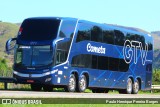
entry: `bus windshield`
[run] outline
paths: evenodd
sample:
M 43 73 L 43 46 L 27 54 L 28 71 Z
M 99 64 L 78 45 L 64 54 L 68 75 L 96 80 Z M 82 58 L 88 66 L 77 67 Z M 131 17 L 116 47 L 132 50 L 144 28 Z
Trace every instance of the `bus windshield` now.
M 57 37 L 58 27 L 59 29 L 60 20 L 43 19 L 26 19 L 22 24 L 22 25 L 18 34 L 18 38 L 22 40 L 35 41 L 53 40 L 54 39 Z
M 17 45 L 15 56 L 15 65 L 19 66 L 20 67 L 35 67 L 48 66 L 52 64 L 53 62 L 53 48 L 52 50 L 51 46 L 47 45 L 48 46 L 27 46 Z

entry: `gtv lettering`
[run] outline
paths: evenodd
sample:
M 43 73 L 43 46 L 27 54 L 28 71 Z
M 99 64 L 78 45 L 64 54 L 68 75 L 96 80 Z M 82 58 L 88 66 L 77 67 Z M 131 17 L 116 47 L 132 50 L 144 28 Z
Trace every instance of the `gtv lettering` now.
M 124 58 L 125 62 L 129 64 L 133 59 L 135 65 L 136 64 L 137 64 L 138 56 L 137 52 L 139 48 L 140 50 L 140 56 L 142 61 L 142 65 L 145 65 L 146 60 L 147 61 L 151 61 L 146 59 L 147 58 L 148 48 L 148 44 L 145 44 L 145 47 L 143 47 L 142 43 L 138 41 L 132 41 L 126 40 L 124 44 L 123 53 Z M 144 48 L 146 49 L 143 49 Z
M 99 47 L 93 46 L 89 43 L 87 45 L 87 51 L 89 52 L 96 53 L 105 54 L 106 48 L 101 47 L 103 46 Z

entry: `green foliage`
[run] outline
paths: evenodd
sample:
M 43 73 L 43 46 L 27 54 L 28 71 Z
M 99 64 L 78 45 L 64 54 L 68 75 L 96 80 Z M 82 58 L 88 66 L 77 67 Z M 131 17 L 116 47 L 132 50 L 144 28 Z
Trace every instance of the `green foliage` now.
M 0 58 L 1 56 L 0 61 L 0 76 L 13 76 L 11 75 L 12 73 L 12 67 L 11 69 L 13 62 L 12 64 L 13 60 L 13 55 L 11 58 L 11 54 L 9 57 L 5 52 L 5 45 L 7 40 L 16 36 L 17 32 L 18 32 L 19 26 L 15 24 L 3 22 L 0 22 Z
M 160 69 L 154 69 L 152 77 L 152 84 L 155 85 L 160 85 Z M 153 90 L 153 93 L 159 93 L 160 91 L 160 90 Z
M 11 76 L 11 69 L 12 71 L 11 67 L 8 67 L 7 62 L 7 60 L 5 59 L 0 58 L 0 76 Z
M 7 40 L 16 36 L 19 28 L 19 26 L 15 24 L 3 22 L 0 22 L 0 56 L 3 57 L 7 54 L 4 53 L 5 49 L 5 45 Z
M 152 80 L 152 84 L 156 85 L 160 85 L 160 69 L 154 69 L 153 74 L 152 78 L 153 76 Z

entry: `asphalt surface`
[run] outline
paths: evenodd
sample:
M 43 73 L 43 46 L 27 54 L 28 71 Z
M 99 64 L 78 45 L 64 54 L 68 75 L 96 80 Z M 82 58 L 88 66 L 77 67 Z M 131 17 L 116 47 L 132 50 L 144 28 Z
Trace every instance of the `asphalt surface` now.
M 0 90 L 0 98 L 12 97 L 13 98 L 25 98 L 23 97 L 28 98 L 160 98 L 160 94 L 155 94 L 157 95 L 153 94 L 120 94 L 104 93 L 77 93 L 61 92 L 42 92 L 26 91 L 12 91 Z

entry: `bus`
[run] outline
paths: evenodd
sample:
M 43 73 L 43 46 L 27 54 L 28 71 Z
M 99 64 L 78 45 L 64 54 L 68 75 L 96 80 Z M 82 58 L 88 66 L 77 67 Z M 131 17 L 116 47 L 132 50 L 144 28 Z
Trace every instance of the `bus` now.
M 13 76 L 18 84 L 30 84 L 33 91 L 39 91 L 43 89 L 45 91 L 51 91 L 55 88 L 64 88 L 65 91 L 70 92 L 83 92 L 87 89 L 91 89 L 93 93 L 106 93 L 110 90 L 118 90 L 122 94 L 137 94 L 139 90 L 151 90 L 152 80 L 152 71 L 153 49 L 153 37 L 149 34 L 130 29 L 112 25 L 107 24 L 103 24 L 82 20 L 76 18 L 60 17 L 34 17 L 25 19 L 20 27 L 16 38 L 9 39 L 6 43 L 6 50 L 9 54 L 13 49 L 14 55 Z M 14 41 L 15 43 L 14 47 L 13 45 Z

